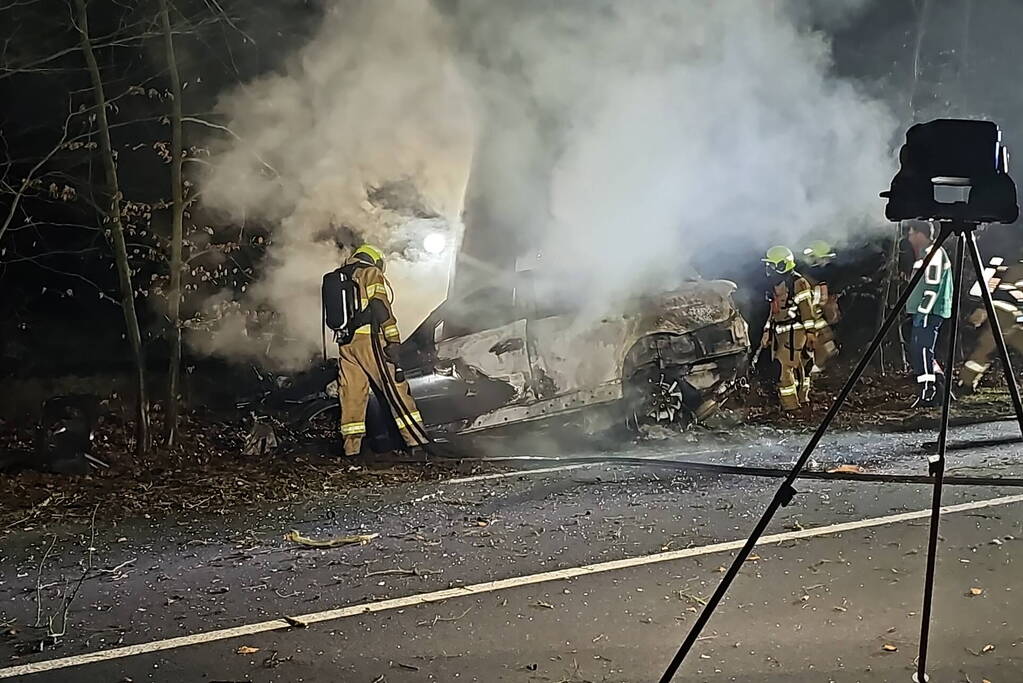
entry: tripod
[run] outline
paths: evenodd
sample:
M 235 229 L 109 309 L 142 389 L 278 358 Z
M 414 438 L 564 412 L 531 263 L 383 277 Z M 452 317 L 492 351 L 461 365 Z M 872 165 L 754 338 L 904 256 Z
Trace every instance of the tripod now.
M 670 683 L 701 634 L 778 509 L 791 503 L 796 493 L 794 483 L 874 355 L 899 317 L 911 295 L 925 275 L 931 262 L 951 235 L 957 236 L 953 275 L 954 286 L 951 317 L 952 328 L 945 368 L 947 374 L 943 394 L 937 453 L 929 457 L 929 473 L 933 483 L 932 501 L 917 670 L 913 677 L 915 683 L 927 683 L 926 668 L 943 482 L 952 385 L 951 379 L 957 341 L 965 254 L 968 250 L 978 280 L 984 305 L 1000 357 L 1021 432 L 1023 436 L 1023 405 L 1011 366 L 1007 348 L 996 313 L 991 293 L 983 277 L 983 266 L 974 232 L 981 224 L 967 221 L 943 221 L 936 241 L 885 320 L 791 470 L 699 615 L 661 678 L 659 683 Z

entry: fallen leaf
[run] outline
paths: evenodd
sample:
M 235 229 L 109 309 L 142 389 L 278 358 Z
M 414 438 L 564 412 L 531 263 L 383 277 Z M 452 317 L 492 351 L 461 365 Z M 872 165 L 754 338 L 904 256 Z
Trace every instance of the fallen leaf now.
M 978 587 L 972 587 L 968 593 L 972 596 L 979 596 L 983 593 L 983 589 Z
M 894 652 L 898 650 L 897 646 L 890 644 L 885 644 L 882 646 L 882 650 L 889 652 Z
M 758 555 L 755 554 L 751 555 L 747 558 L 747 561 L 751 562 L 760 560 L 762 558 Z
M 240 646 L 236 651 L 237 654 L 245 655 L 252 654 L 259 652 L 260 648 L 256 647 L 244 646 Z
M 994 650 L 995 646 L 991 644 L 988 644 L 983 647 L 981 651 L 982 653 L 986 653 Z
M 331 548 L 340 546 L 356 544 L 363 545 L 378 537 L 379 533 L 367 534 L 361 534 L 337 537 L 320 540 L 304 537 L 297 530 L 292 530 L 284 536 L 284 539 L 306 547 L 323 548 Z
M 859 474 L 864 472 L 860 466 L 852 464 L 844 464 L 826 471 L 829 473 L 842 473 Z
M 537 601 L 534 606 L 547 609 L 555 609 L 554 605 L 543 601 Z

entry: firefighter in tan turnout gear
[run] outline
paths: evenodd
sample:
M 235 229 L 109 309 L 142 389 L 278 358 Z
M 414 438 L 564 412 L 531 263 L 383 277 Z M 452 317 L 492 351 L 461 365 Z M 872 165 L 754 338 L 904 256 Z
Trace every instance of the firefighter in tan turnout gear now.
M 993 257 L 982 275 L 992 295 L 995 312 L 1006 343 L 1023 353 L 1023 262 L 1007 263 L 1000 257 Z M 978 281 L 969 292 L 970 297 L 978 300 L 978 306 L 967 319 L 978 331 L 978 339 L 960 375 L 959 391 L 966 393 L 975 391 L 995 354 L 996 346 L 984 305 L 981 300 L 981 285 Z
M 397 345 L 400 340 L 399 331 L 392 311 L 390 286 L 384 276 L 383 254 L 375 247 L 364 245 L 358 248 L 342 268 L 357 285 L 361 298 L 359 309 L 361 316 L 349 342 L 339 344 L 339 397 L 341 405 L 341 430 L 343 437 L 345 455 L 356 455 L 360 452 L 363 439 L 366 433 L 366 412 L 370 389 L 375 387 L 379 396 L 386 398 L 391 405 L 396 398 L 400 406 L 388 405 L 407 446 L 416 446 L 419 440 L 410 430 L 409 419 L 420 426 L 418 434 L 422 434 L 422 420 L 406 382 L 395 364 Z M 383 354 L 375 353 L 374 335 L 377 341 L 376 348 L 382 350 Z M 390 376 L 385 379 L 381 371 L 386 371 Z
M 778 389 L 781 407 L 785 410 L 793 410 L 809 403 L 810 373 L 818 330 L 826 326 L 814 305 L 814 287 L 795 270 L 795 260 L 791 250 L 783 246 L 775 246 L 770 249 L 763 260 L 772 285 L 771 306 L 762 341 L 762 347 L 771 347 L 775 360 L 781 365 Z
M 817 316 L 816 325 L 816 337 L 813 354 L 813 372 L 821 372 L 828 361 L 838 355 L 838 346 L 835 338 L 833 326 L 840 322 L 841 316 L 837 295 L 829 289 L 827 274 L 829 266 L 836 255 L 828 243 L 821 240 L 814 240 L 802 251 L 807 268 L 802 274 L 814 289 L 813 302 Z

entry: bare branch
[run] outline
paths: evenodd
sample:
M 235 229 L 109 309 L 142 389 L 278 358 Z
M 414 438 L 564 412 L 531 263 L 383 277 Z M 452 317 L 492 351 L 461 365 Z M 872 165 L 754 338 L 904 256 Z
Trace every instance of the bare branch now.
M 242 138 L 227 126 L 191 116 L 182 117 L 183 122 L 194 123 L 225 132 L 233 137 L 240 142 L 245 142 Z M 254 150 L 249 150 L 258 161 L 276 177 L 280 177 L 280 174 Z
M 0 242 L 11 223 L 16 213 L 20 202 L 25 192 L 31 184 L 35 174 L 65 145 L 68 135 L 68 130 L 71 119 L 77 114 L 73 112 L 65 119 L 62 136 L 57 144 L 41 159 L 35 164 L 23 180 L 19 188 L 16 192 L 10 206 L 6 217 L 0 227 Z
M 121 305 L 118 301 L 109 295 L 100 285 L 88 278 L 78 273 L 64 271 L 54 268 L 32 259 L 26 259 L 34 265 L 42 269 L 53 273 L 82 281 L 96 289 L 100 299 L 111 302 L 116 305 Z

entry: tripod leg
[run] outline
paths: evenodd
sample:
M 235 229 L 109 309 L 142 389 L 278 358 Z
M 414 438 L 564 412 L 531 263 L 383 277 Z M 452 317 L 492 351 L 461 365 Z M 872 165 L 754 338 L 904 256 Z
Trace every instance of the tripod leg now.
M 993 299 L 985 281 L 980 288 L 992 334 L 1000 357 L 1022 436 L 1023 434 L 1023 403 L 1017 383 L 1011 365 L 1008 350 L 994 306 Z M 969 250 L 974 269 L 977 275 L 978 281 L 982 281 L 984 268 L 974 234 L 970 231 L 967 236 Z
M 932 492 L 932 504 L 929 529 L 929 541 L 926 568 L 917 672 L 914 680 L 920 683 L 926 683 L 926 664 L 931 616 L 939 525 L 951 398 L 951 374 L 956 350 L 964 265 L 965 261 L 965 244 L 968 238 L 966 233 L 958 236 L 954 266 L 952 309 L 950 321 L 952 326 L 948 350 L 941 418 L 938 439 L 938 453 L 929 457 L 930 473 L 934 480 Z
M 788 504 L 796 493 L 793 484 L 857 382 L 895 322 L 903 313 L 904 308 L 912 293 L 923 277 L 931 260 L 935 257 L 951 233 L 951 228 L 944 224 L 934 246 L 925 261 L 914 275 L 858 363 L 836 399 L 797 460 L 789 474 L 779 488 L 744 545 L 739 551 L 718 586 L 697 618 L 677 652 L 660 679 L 660 683 L 670 683 L 744 564 L 779 508 Z

